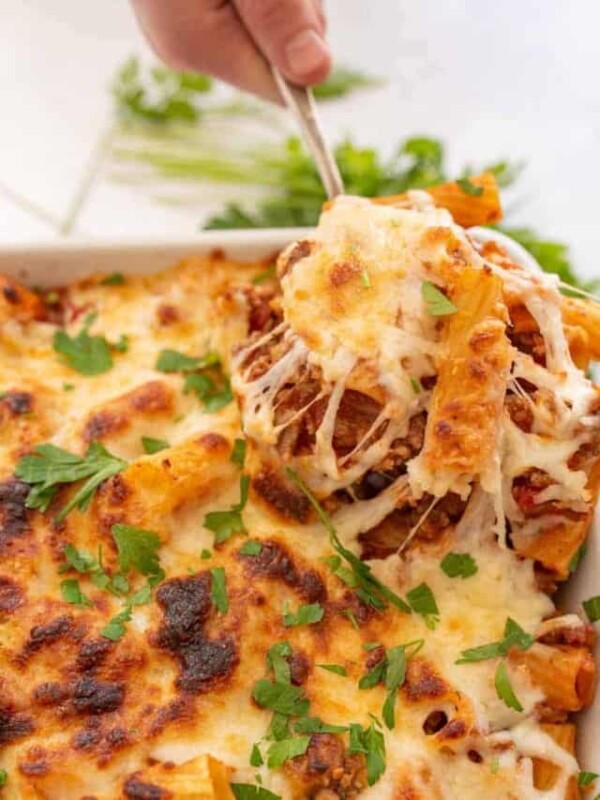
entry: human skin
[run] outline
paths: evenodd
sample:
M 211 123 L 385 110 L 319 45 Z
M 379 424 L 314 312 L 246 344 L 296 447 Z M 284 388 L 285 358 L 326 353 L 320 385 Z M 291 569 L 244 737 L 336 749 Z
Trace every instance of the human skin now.
M 320 0 L 131 0 L 144 34 L 159 58 L 174 69 L 208 73 L 246 91 L 277 102 L 279 98 L 267 62 L 271 62 L 290 80 L 301 85 L 313 85 L 326 79 L 331 67 L 331 57 L 325 36 L 326 22 Z

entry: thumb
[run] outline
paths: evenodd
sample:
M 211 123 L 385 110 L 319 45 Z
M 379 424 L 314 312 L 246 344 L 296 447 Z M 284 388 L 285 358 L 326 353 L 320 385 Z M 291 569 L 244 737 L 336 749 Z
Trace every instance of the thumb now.
M 324 37 L 324 22 L 319 3 L 309 0 L 234 0 L 238 12 L 248 30 L 259 48 L 265 55 L 289 80 L 302 85 L 319 83 L 327 77 L 331 68 L 331 55 Z

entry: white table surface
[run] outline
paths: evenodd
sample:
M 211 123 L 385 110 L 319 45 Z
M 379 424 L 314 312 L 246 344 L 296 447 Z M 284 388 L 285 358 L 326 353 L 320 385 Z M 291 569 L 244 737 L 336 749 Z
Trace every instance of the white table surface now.
M 388 78 L 387 86 L 323 108 L 323 116 L 332 141 L 350 132 L 356 141 L 390 152 L 401 137 L 417 133 L 439 135 L 448 143 L 451 167 L 509 156 L 527 161 L 510 221 L 534 225 L 547 235 L 569 242 L 581 274 L 599 276 L 595 245 L 600 233 L 597 188 L 600 184 L 600 49 L 597 44 L 600 6 L 595 0 L 505 0 L 501 3 L 478 0 L 328 0 L 330 31 L 336 60 Z M 0 244 L 48 241 L 58 236 L 54 222 L 64 220 L 100 137 L 111 116 L 107 86 L 116 68 L 130 53 L 148 55 L 125 0 L 104 0 L 100 3 L 63 0 L 2 0 L 0 27 Z M 158 235 L 190 237 L 209 208 L 200 191 L 195 205 L 166 206 L 131 185 L 117 185 L 104 173 L 95 180 L 74 232 L 77 237 L 107 238 Z

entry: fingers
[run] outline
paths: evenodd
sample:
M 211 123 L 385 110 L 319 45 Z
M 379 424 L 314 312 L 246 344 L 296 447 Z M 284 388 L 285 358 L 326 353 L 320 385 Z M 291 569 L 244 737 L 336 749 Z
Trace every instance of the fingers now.
M 267 63 L 241 21 L 234 5 L 226 0 L 131 0 L 143 31 L 158 57 L 174 69 L 189 71 L 207 72 L 242 89 L 276 102 L 281 102 Z
M 325 31 L 325 18 L 319 0 L 234 0 L 235 5 L 244 23 L 260 49 L 275 66 L 289 79 L 302 85 L 319 83 L 326 78 L 331 68 L 331 56 L 324 37 Z

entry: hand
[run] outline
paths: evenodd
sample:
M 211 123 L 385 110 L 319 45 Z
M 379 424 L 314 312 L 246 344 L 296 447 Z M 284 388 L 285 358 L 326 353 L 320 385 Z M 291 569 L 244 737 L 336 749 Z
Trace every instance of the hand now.
M 325 20 L 320 0 L 131 0 L 143 30 L 156 54 L 172 68 L 187 71 L 207 72 L 244 90 L 280 102 L 265 56 L 289 79 L 301 85 L 311 85 L 326 79 L 331 67 L 331 56 L 325 40 Z

